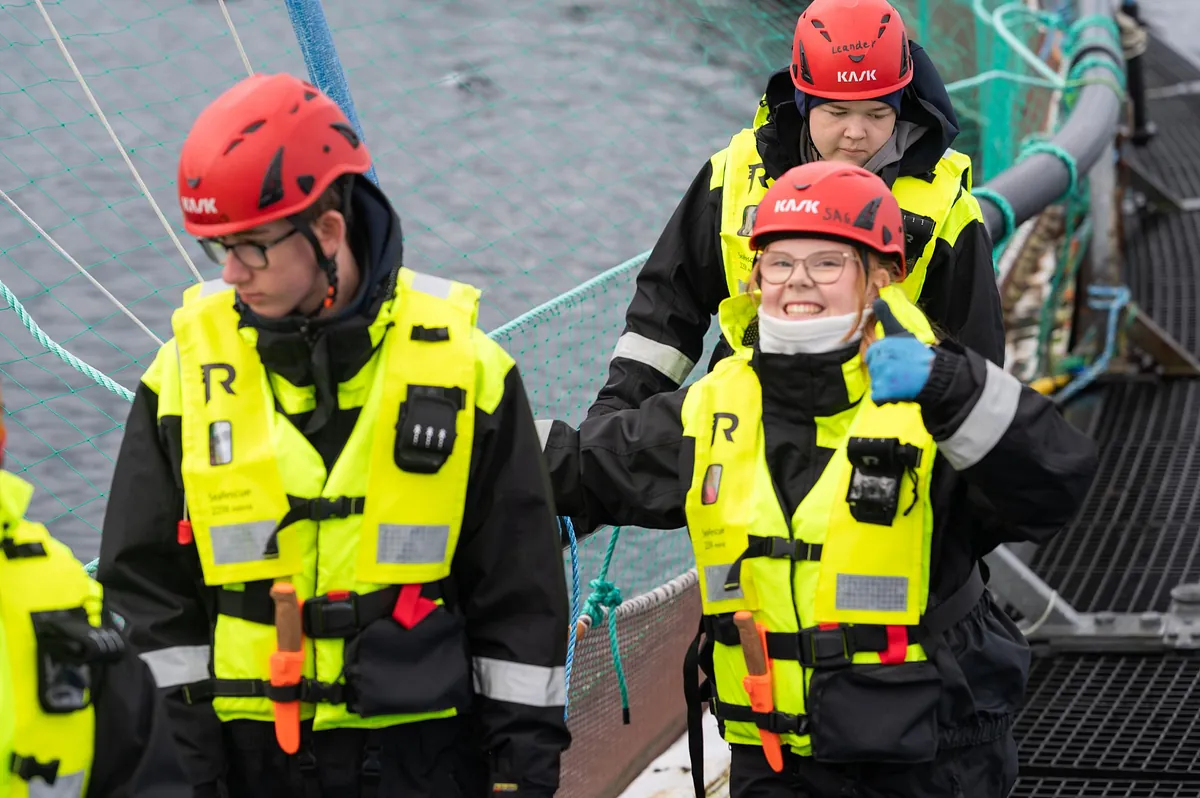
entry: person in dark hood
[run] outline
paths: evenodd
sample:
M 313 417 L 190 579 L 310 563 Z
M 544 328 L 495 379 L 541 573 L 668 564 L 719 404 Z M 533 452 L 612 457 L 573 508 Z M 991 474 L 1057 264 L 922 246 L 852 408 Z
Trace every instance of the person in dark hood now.
M 367 149 L 335 102 L 304 81 L 282 74 L 251 76 L 224 93 L 197 118 L 181 152 L 178 187 L 186 228 L 222 268 L 222 278 L 190 288 L 172 319 L 173 334 L 140 381 L 123 439 L 104 524 L 98 575 L 162 692 L 195 796 L 480 797 L 494 793 L 551 798 L 559 784 L 560 756 L 571 740 L 563 718 L 568 608 L 552 500 L 527 395 L 513 360 L 477 328 L 478 289 L 403 268 L 400 220 L 379 188 L 361 177 L 371 166 Z
M 753 264 L 749 241 L 757 205 L 773 182 L 794 166 L 818 160 L 841 161 L 868 169 L 882 178 L 898 200 L 904 216 L 905 253 L 911 269 L 902 287 L 943 333 L 1000 365 L 1004 358 L 1004 332 L 990 241 L 977 200 L 971 194 L 971 160 L 951 147 L 959 128 L 945 85 L 925 51 L 909 39 L 898 11 L 885 0 L 815 0 L 797 21 L 791 66 L 770 77 L 752 128 L 742 130 L 701 169 L 659 239 L 637 279 L 637 291 L 627 310 L 626 325 L 610 362 L 608 379 L 587 414 L 592 417 L 640 405 L 647 397 L 679 388 L 701 356 L 707 331 L 722 299 L 743 292 Z M 730 351 L 728 342 L 721 340 L 709 368 Z M 814 215 L 829 212 L 813 206 Z

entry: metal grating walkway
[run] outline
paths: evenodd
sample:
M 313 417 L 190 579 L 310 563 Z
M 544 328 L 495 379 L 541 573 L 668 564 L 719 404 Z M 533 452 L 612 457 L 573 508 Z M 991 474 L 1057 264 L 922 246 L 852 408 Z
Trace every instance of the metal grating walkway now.
M 1036 553 L 1030 566 L 1079 611 L 1135 612 L 1168 609 L 1170 588 L 1183 581 L 1200 581 L 1200 380 L 1112 384 L 1080 404 L 1097 405 L 1086 424 L 1100 446 L 1100 469 L 1085 506 L 1074 523 Z M 1024 706 L 1016 726 L 1023 772 L 1012 798 L 1200 798 L 1200 658 L 1182 654 L 1144 655 L 1068 654 L 1035 661 Z M 1172 215 L 1127 217 L 1124 222 L 1126 279 L 1139 306 L 1191 351 L 1200 355 L 1200 212 Z M 1200 196 L 1200 94 L 1152 99 L 1150 113 L 1160 132 L 1148 147 L 1131 153 L 1139 165 L 1181 198 Z M 1147 85 L 1156 90 L 1200 79 L 1197 67 L 1154 39 L 1147 56 Z

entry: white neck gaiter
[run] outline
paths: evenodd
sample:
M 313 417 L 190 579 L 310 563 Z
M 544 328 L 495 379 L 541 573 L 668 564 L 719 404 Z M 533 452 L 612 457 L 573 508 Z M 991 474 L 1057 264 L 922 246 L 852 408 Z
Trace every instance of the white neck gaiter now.
M 845 347 L 861 338 L 861 328 L 855 329 L 853 334 L 847 339 L 847 333 L 854 325 L 858 314 L 854 313 L 840 316 L 811 319 L 781 319 L 765 313 L 760 309 L 758 314 L 759 334 L 759 347 L 762 352 L 770 354 L 821 354 L 831 352 Z

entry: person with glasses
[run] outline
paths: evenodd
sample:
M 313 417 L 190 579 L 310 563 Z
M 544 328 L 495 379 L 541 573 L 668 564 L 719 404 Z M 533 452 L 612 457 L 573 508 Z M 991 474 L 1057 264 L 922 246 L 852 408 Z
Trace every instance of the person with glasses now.
M 1096 445 L 1058 413 L 1052 403 L 970 348 L 941 337 L 903 289 L 907 268 L 901 208 L 883 180 L 859 166 L 823 160 L 791 169 L 772 185 L 759 205 L 749 243 L 755 257 L 745 291 L 722 301 L 718 317 L 734 352 L 692 386 L 650 397 L 639 407 L 584 420 L 578 431 L 557 420 L 546 426 L 545 452 L 559 511 L 586 520 L 584 532 L 606 523 L 672 530 L 687 525 L 696 563 L 703 622 L 684 661 L 690 735 L 699 734 L 702 700 L 708 702 L 731 749 L 730 798 L 957 798 L 1006 798 L 1018 774 L 1012 727 L 1028 677 L 1031 652 L 1020 631 L 988 595 L 982 556 L 1001 541 L 1049 539 L 1077 513 L 1097 469 Z M 705 796 L 702 754 L 691 767 L 698 798 Z M 704 751 L 693 735 L 691 751 Z
M 163 694 L 196 796 L 399 798 L 504 795 L 550 798 L 558 788 L 560 757 L 571 741 L 563 717 L 568 608 L 556 523 L 531 410 L 514 360 L 477 328 L 478 289 L 403 268 L 401 222 L 381 190 L 361 177 L 371 165 L 367 149 L 337 104 L 311 85 L 287 74 L 259 75 L 238 82 L 200 114 L 182 147 L 177 184 L 186 227 L 221 269 L 221 278 L 186 290 L 167 341 L 139 383 L 117 462 L 102 535 L 98 574 Z
M 887 0 L 814 0 L 797 18 L 790 65 L 770 75 L 751 126 L 739 131 L 700 168 L 637 276 L 637 289 L 628 306 L 625 326 L 612 352 L 607 379 L 587 413 L 588 417 L 636 406 L 650 396 L 682 386 L 704 351 L 706 333 L 722 299 L 743 292 L 754 262 L 749 240 L 760 200 L 773 182 L 795 165 L 832 160 L 863 167 L 884 179 L 900 204 L 904 221 L 903 240 L 908 271 L 900 287 L 946 335 L 1001 365 L 1005 358 L 1005 339 L 1001 302 L 995 282 L 993 246 L 972 188 L 971 157 L 951 148 L 960 131 L 953 104 L 928 52 L 910 39 L 903 18 Z M 721 339 L 708 368 L 739 343 Z

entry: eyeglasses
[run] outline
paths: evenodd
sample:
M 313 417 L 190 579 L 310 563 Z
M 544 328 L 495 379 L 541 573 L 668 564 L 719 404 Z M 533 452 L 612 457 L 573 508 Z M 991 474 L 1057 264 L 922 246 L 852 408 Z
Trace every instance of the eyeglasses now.
M 271 242 L 264 244 L 252 242 L 241 242 L 228 245 L 216 239 L 208 238 L 198 239 L 201 246 L 209 258 L 216 263 L 223 265 L 226 260 L 228 253 L 232 252 L 238 259 L 242 263 L 250 269 L 258 270 L 265 269 L 268 265 L 267 250 L 277 245 L 300 231 L 298 227 L 293 229 Z
M 759 275 L 764 282 L 774 285 L 784 284 L 790 279 L 797 265 L 802 265 L 810 280 L 816 284 L 832 284 L 840 278 L 847 260 L 852 259 L 857 262 L 858 258 L 854 253 L 842 251 L 820 251 L 799 260 L 794 260 L 781 253 L 769 253 L 761 255 L 759 261 Z

